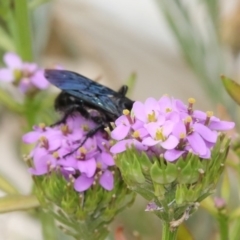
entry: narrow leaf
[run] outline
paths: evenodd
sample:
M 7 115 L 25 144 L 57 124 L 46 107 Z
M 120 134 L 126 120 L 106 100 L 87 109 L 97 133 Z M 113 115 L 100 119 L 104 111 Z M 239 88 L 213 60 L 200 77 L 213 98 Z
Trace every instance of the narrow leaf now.
M 10 195 L 0 198 L 0 213 L 3 213 L 15 211 L 27 210 L 33 208 L 35 208 L 39 206 L 39 203 L 37 199 L 34 195 L 30 195 L 26 196 L 22 195 Z
M 1 190 L 8 194 L 17 194 L 18 192 L 18 191 L 13 185 L 9 183 L 9 181 L 4 178 L 4 177 L 0 175 L 0 190 Z
M 0 44 L 1 48 L 5 51 L 16 51 L 13 39 L 9 35 L 0 25 L 0 36 L 1 36 L 0 40 Z
M 233 80 L 222 75 L 221 77 L 223 84 L 225 88 L 228 93 L 237 104 L 240 105 L 240 85 L 236 82 Z
M 129 89 L 127 95 L 128 97 L 131 96 L 132 93 L 135 86 L 136 81 L 137 77 L 136 73 L 133 72 L 129 77 L 126 83 L 126 85 L 127 85 Z

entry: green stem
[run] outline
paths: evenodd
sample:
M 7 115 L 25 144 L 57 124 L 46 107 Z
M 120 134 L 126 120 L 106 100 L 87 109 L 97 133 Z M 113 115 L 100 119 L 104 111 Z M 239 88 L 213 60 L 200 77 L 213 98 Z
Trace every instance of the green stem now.
M 228 217 L 224 214 L 220 212 L 218 215 L 218 219 L 216 220 L 218 220 L 219 228 L 220 235 L 220 239 L 223 240 L 229 239 L 228 223 Z
M 31 28 L 29 15 L 28 8 L 28 1 L 26 0 L 16 0 L 15 2 L 14 0 L 15 6 L 15 19 L 17 34 L 18 39 L 17 40 L 17 46 L 18 52 L 24 61 L 32 61 L 33 59 L 32 39 L 31 34 Z
M 55 224 L 54 219 L 51 214 L 45 212 L 41 209 L 39 213 L 38 212 L 42 225 L 42 230 L 43 236 L 45 240 L 51 239 L 52 240 L 57 240 L 58 237 L 57 236 L 56 228 Z
M 162 235 L 162 240 L 176 240 L 177 238 L 177 230 L 179 229 L 176 229 L 172 230 L 170 226 L 170 223 L 168 222 L 163 222 Z

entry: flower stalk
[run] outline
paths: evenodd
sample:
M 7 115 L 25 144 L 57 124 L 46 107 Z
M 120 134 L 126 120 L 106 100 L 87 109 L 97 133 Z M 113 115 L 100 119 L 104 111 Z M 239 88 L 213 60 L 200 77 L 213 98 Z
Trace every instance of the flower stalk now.
M 163 222 L 162 225 L 162 238 L 160 239 L 165 240 L 176 240 L 177 238 L 177 232 L 178 228 L 174 228 L 173 230 L 169 222 Z

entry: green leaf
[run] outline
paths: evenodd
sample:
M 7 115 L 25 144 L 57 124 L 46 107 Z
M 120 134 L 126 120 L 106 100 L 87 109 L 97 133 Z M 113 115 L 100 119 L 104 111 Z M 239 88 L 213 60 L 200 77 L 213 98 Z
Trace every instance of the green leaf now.
M 132 73 L 129 77 L 126 83 L 126 85 L 127 85 L 129 89 L 127 93 L 128 98 L 130 96 L 131 96 L 133 90 L 135 86 L 137 76 L 136 73 Z
M 39 203 L 37 199 L 34 195 L 30 195 L 26 196 L 22 195 L 10 195 L 0 198 L 0 213 L 13 212 L 11 211 L 27 210 L 33 208 L 39 207 Z
M 32 61 L 33 59 L 32 37 L 31 28 L 31 26 L 28 7 L 28 1 L 26 0 L 17 0 L 19 1 L 15 1 L 15 15 L 14 13 L 17 33 L 17 44 L 18 52 L 23 60 L 26 61 Z
M 240 105 L 240 85 L 236 82 L 233 80 L 222 75 L 221 77 L 223 84 L 225 88 L 228 93 L 237 104 Z
M 128 176 L 131 181 L 135 181 L 140 184 L 145 182 L 145 178 L 143 174 L 142 173 L 141 167 L 136 155 L 134 155 L 133 158 L 133 164 L 130 166 L 133 167 L 126 172 L 128 172 Z
M 5 51 L 11 51 L 15 52 L 16 51 L 13 39 L 9 35 L 0 25 L 0 47 Z
M 6 193 L 11 194 L 17 194 L 18 192 L 18 190 L 11 184 L 2 176 L 0 174 L 0 189 Z
M 10 110 L 16 113 L 23 113 L 23 106 L 15 101 L 11 95 L 7 92 L 3 90 L 0 90 L 0 104 L 4 106 Z

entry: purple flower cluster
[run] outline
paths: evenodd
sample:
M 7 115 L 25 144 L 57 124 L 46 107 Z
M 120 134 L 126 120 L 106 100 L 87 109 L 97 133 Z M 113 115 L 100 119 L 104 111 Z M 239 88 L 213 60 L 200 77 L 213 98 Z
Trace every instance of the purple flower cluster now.
M 17 86 L 18 86 L 19 90 L 23 93 L 33 92 L 38 89 L 41 90 L 46 89 L 49 85 L 48 81 L 45 78 L 43 69 L 40 69 L 36 63 L 23 62 L 22 60 L 17 54 L 9 52 L 4 55 L 3 60 L 6 65 L 6 68 L 1 68 L 0 71 L 0 81 L 10 82 Z
M 114 181 L 113 173 L 109 168 L 115 164 L 112 156 L 109 151 L 110 147 L 107 132 L 97 132 L 92 138 L 88 138 L 86 142 L 75 152 L 67 156 L 66 155 L 71 152 L 79 146 L 81 142 L 85 137 L 88 131 L 94 128 L 95 124 L 91 121 L 86 119 L 79 115 L 76 115 L 68 118 L 65 124 L 61 124 L 53 127 L 46 127 L 44 124 L 34 127 L 33 131 L 28 133 L 23 136 L 23 141 L 28 144 L 37 143 L 35 147 L 30 154 L 30 156 L 33 160 L 33 166 L 29 171 L 34 175 L 41 175 L 48 174 L 53 171 L 61 172 L 66 179 L 72 181 L 74 178 L 74 187 L 76 191 L 83 192 L 98 182 L 105 189 L 110 191 L 113 189 Z
M 188 101 L 188 106 L 181 101 L 164 95 L 160 100 L 149 98 L 143 103 L 136 101 L 133 106 L 132 111 L 125 110 L 122 116 L 117 119 L 115 123 L 116 127 L 111 133 L 111 137 L 118 142 L 109 150 L 115 154 L 123 152 L 129 147 L 133 146 L 140 151 L 144 151 L 150 156 L 163 154 L 164 158 L 168 161 L 174 161 L 183 155 L 183 157 L 190 151 L 202 158 L 207 159 L 211 158 L 211 149 L 216 143 L 218 136 L 218 131 L 227 130 L 231 129 L 236 125 L 232 122 L 223 121 L 213 116 L 212 111 L 204 112 L 192 109 L 196 99 L 190 98 Z

